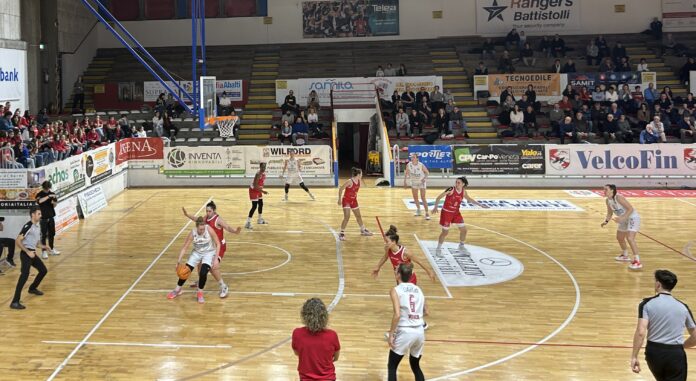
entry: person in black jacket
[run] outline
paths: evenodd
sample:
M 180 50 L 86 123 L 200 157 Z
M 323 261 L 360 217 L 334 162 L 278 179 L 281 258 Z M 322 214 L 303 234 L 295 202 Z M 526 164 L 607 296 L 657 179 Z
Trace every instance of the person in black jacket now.
M 564 65 L 561 71 L 561 73 L 575 73 L 576 71 L 576 67 L 574 61 L 570 58 L 569 58 Z
M 452 138 L 453 136 L 452 132 L 449 128 L 449 116 L 444 109 L 440 109 L 437 114 L 435 118 L 434 126 L 435 126 L 441 138 Z
M 41 218 L 40 222 L 41 232 L 41 244 L 50 251 L 51 255 L 58 255 L 61 253 L 54 248 L 55 226 L 54 216 L 55 218 L 55 207 L 58 202 L 58 196 L 51 190 L 52 186 L 51 181 L 44 181 L 41 185 L 42 190 L 36 195 L 36 201 L 41 210 Z M 47 259 L 49 254 L 45 251 L 43 251 L 42 258 Z
M 410 123 L 412 133 L 416 131 L 416 129 L 418 130 L 418 134 L 421 135 L 423 130 L 424 120 L 422 116 L 416 109 L 412 109 L 410 114 L 409 117 L 409 125 Z
M 513 87 L 509 86 L 500 94 L 500 104 L 502 105 L 506 100 L 508 96 L 511 96 L 514 102 L 515 98 L 512 92 L 512 88 Z
M 618 126 L 613 114 L 608 113 L 605 120 L 601 125 L 601 131 L 604 138 L 604 143 L 609 145 L 610 140 L 614 141 L 618 140 L 617 137 Z
M 570 116 L 566 116 L 563 121 L 559 126 L 559 130 L 560 144 L 565 144 L 565 140 L 570 138 L 573 143 L 578 143 L 578 138 L 577 131 L 575 126 L 572 122 L 572 118 Z

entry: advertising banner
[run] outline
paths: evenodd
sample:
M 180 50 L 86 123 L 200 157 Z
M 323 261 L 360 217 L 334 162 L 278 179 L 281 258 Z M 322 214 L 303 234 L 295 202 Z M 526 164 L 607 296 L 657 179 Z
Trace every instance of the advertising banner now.
M 245 148 L 252 148 L 256 149 L 256 147 L 250 147 L 234 146 L 230 147 L 210 146 L 202 146 L 192 147 L 182 146 L 180 147 L 165 147 L 164 152 L 164 162 L 163 173 L 167 175 L 199 175 L 204 176 L 227 175 L 239 175 L 245 173 Z
M 84 161 L 84 165 L 86 176 L 90 179 L 90 184 L 94 184 L 108 177 L 117 172 L 115 162 L 114 144 L 113 144 L 83 153 Z
M 29 187 L 40 187 L 41 183 L 46 180 L 50 181 L 53 187 L 53 190 L 60 199 L 63 196 L 82 189 L 86 186 L 86 178 L 83 161 L 86 156 L 84 154 L 70 157 L 64 160 L 56 162 L 44 167 L 29 171 L 30 176 L 29 181 Z
M 54 218 L 56 235 L 60 234 L 78 222 L 79 218 L 77 212 L 77 208 L 78 204 L 77 197 L 74 196 L 60 201 L 55 208 L 56 215 Z
M 481 35 L 494 35 L 498 36 L 507 34 L 511 29 L 515 28 L 528 34 L 543 35 L 557 32 L 567 34 L 571 32 L 581 30 L 581 12 L 579 0 L 561 0 L 545 1 L 523 0 L 476 0 L 476 13 L 477 33 Z
M 232 102 L 243 102 L 244 94 L 243 80 L 226 80 L 218 79 L 216 82 L 216 92 L 218 96 L 224 91 Z M 164 86 L 158 81 L 145 81 L 143 85 L 144 90 L 144 102 L 155 102 L 161 93 L 168 94 L 168 92 Z M 185 90 L 190 93 L 192 90 L 192 81 L 178 81 L 179 85 Z M 177 89 L 173 82 L 167 81 L 168 86 L 173 90 L 177 91 Z
M 299 147 L 287 146 L 246 147 L 246 173 L 250 175 L 258 171 L 260 161 L 267 163 L 266 173 L 270 176 L 281 176 L 285 161 L 288 157 L 290 151 L 294 151 L 297 159 L 301 162 L 302 176 L 318 176 L 331 175 L 332 162 L 331 155 L 331 147 L 328 145 L 319 145 L 315 146 L 303 146 Z
M 116 165 L 120 165 L 126 162 L 131 162 L 139 164 L 144 164 L 161 165 L 164 155 L 164 144 L 162 139 L 157 137 L 149 137 L 147 138 L 129 138 L 120 140 L 116 142 L 116 157 L 115 161 Z
M 39 192 L 39 188 L 28 188 L 7 189 L 0 189 L 0 209 L 27 209 L 36 204 L 35 198 L 37 193 Z
M 501 93 L 510 86 L 514 95 L 519 97 L 527 90 L 529 85 L 533 85 L 537 95 L 537 100 L 542 101 L 552 101 L 559 100 L 562 96 L 562 91 L 565 86 L 565 81 L 561 81 L 563 75 L 555 73 L 533 73 L 529 74 L 499 74 L 489 75 L 487 81 L 487 88 L 483 89 L 489 91 L 492 99 L 498 100 Z M 478 86 L 474 89 L 478 92 Z
M 0 189 L 10 189 L 27 188 L 28 184 L 28 177 L 26 169 L 2 169 L 0 172 Z
M 675 144 L 662 144 L 640 145 L 621 144 L 597 145 L 571 144 L 573 145 L 546 145 L 546 175 L 553 175 L 658 175 L 662 176 L 669 175 L 696 175 L 696 144 L 685 145 Z
M 685 31 L 692 32 L 696 27 L 696 0 L 662 0 L 662 14 L 663 30 L 673 32 Z
M 290 90 L 293 90 L 298 104 L 306 106 L 309 93 L 313 90 L 317 92 L 320 105 L 326 106 L 331 104 L 331 90 L 367 90 L 376 87 L 383 99 L 390 99 L 395 90 L 400 94 L 404 92 L 408 85 L 415 94 L 421 87 L 425 87 L 428 92 L 432 92 L 436 84 L 442 90 L 444 84 L 441 76 L 409 76 L 407 77 L 362 77 L 340 78 L 307 78 L 291 80 L 276 80 L 276 101 L 278 105 L 282 105 Z
M 473 204 L 468 203 L 465 199 L 460 206 L 461 212 L 474 210 L 479 211 L 520 211 L 531 212 L 538 211 L 569 212 L 581 212 L 585 210 L 566 200 L 552 200 L 530 199 L 477 199 L 478 202 L 488 207 L 487 209 L 483 209 Z M 408 210 L 418 210 L 413 199 L 404 198 L 403 201 Z M 427 199 L 428 207 L 432 209 L 435 204 L 435 199 Z M 442 207 L 445 200 L 441 200 L 439 206 Z
M 621 84 L 628 84 L 630 89 L 633 91 L 636 85 L 640 85 L 642 90 L 648 87 L 649 82 L 656 85 L 656 76 L 654 72 L 598 72 L 594 73 L 567 73 L 568 83 L 578 92 L 584 85 L 591 92 L 595 86 L 603 84 L 607 87 L 612 84 L 619 89 Z
M 18 108 L 24 111 L 27 107 L 26 100 L 27 78 L 27 52 L 23 50 L 0 48 L 0 57 L 2 57 L 2 61 L 0 64 L 0 103 L 11 102 L 13 109 Z
M 420 160 L 429 170 L 436 169 L 452 169 L 452 146 L 448 145 L 409 145 L 408 148 L 409 155 L 413 153 L 417 154 Z
M 466 145 L 464 146 L 453 146 L 453 166 L 455 174 L 545 174 L 544 145 Z
M 363 37 L 395 35 L 399 35 L 399 0 L 373 0 L 353 1 L 349 2 L 333 0 L 325 1 L 308 1 L 302 2 L 303 38 L 330 38 Z M 335 15 L 335 17 L 327 17 L 327 15 Z
M 88 190 L 78 194 L 78 198 L 81 209 L 84 217 L 87 218 L 107 206 L 107 201 L 101 185 L 96 185 Z

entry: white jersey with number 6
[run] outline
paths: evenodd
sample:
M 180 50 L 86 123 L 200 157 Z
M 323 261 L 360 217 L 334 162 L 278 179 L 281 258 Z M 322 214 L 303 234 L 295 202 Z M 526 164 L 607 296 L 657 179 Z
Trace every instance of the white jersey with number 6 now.
M 400 327 L 418 327 L 424 325 L 423 316 L 425 298 L 420 288 L 412 283 L 401 283 L 395 287 L 395 290 L 399 299 L 400 309 L 400 319 L 398 325 Z

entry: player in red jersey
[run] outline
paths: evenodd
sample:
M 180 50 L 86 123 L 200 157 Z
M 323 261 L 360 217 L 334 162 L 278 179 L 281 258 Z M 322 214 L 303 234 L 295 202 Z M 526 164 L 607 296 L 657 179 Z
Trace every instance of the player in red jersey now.
M 456 225 L 459 229 L 460 233 L 460 237 L 459 250 L 466 251 L 464 242 L 467 234 L 467 229 L 465 225 L 459 209 L 462 201 L 465 199 L 469 202 L 482 208 L 489 208 L 470 197 L 469 197 L 464 188 L 468 186 L 468 180 L 464 177 L 458 177 L 454 187 L 449 188 L 443 192 L 436 198 L 434 207 L 431 213 L 437 214 L 440 200 L 445 197 L 440 218 L 440 224 L 442 231 L 439 237 L 436 255 L 440 255 L 444 241 L 452 224 Z
M 372 272 L 373 277 L 377 279 L 380 269 L 389 258 L 395 272 L 400 264 L 405 263 L 409 264 L 413 262 L 419 265 L 428 275 L 431 280 L 434 280 L 434 275 L 420 260 L 409 252 L 404 246 L 399 244 L 399 237 L 397 233 L 397 228 L 393 224 L 385 234 L 385 253 L 375 268 Z M 417 284 L 417 278 L 414 271 L 408 283 Z
M 262 216 L 263 208 L 263 195 L 269 193 L 263 189 L 266 177 L 266 163 L 261 163 L 259 163 L 259 170 L 255 176 L 252 184 L 249 189 L 249 197 L 252 203 L 245 226 L 246 229 L 252 229 L 251 222 L 253 216 L 258 206 L 258 217 L 257 224 L 267 224 Z
M 225 298 L 228 294 L 228 287 L 222 278 L 222 275 L 220 271 L 220 263 L 224 256 L 226 251 L 226 242 L 224 236 L 224 231 L 226 230 L 233 234 L 239 234 L 241 231 L 241 226 L 234 229 L 225 222 L 216 212 L 216 204 L 211 200 L 206 206 L 206 223 L 217 236 L 221 245 L 218 257 L 214 261 L 211 269 L 211 273 L 220 286 L 220 298 Z M 188 213 L 184 207 L 181 208 L 185 216 L 195 222 L 197 217 Z M 194 282 L 191 287 L 196 287 L 198 282 Z
M 345 241 L 345 230 L 350 218 L 350 212 L 352 210 L 359 225 L 363 236 L 372 236 L 373 234 L 365 228 L 361 215 L 357 198 L 357 194 L 362 184 L 362 170 L 354 167 L 351 173 L 352 177 L 339 188 L 338 197 L 338 205 L 342 206 L 344 215 L 339 236 L 340 241 Z

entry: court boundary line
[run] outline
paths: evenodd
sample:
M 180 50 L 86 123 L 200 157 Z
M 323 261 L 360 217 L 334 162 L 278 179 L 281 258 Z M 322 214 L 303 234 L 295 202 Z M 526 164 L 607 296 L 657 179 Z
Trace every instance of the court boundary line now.
M 115 310 L 132 291 L 135 287 L 144 277 L 149 271 L 166 252 L 193 221 L 189 219 L 180 230 L 170 241 L 164 248 L 143 271 L 140 275 L 123 294 L 102 317 L 85 336 L 68 355 L 54 370 L 52 374 L 47 379 L 47 381 L 52 381 L 67 365 L 72 358 L 85 344 L 112 314 Z M 214 198 L 211 195 L 197 211 L 194 215 L 197 215 L 204 209 L 206 204 Z
M 428 381 L 436 381 L 448 379 L 468 374 L 500 364 L 524 354 L 535 349 L 554 337 L 566 328 L 575 317 L 580 306 L 581 294 L 577 281 L 570 270 L 565 267 L 562 263 L 549 254 L 542 250 L 531 244 L 503 233 L 490 229 L 472 224 L 467 224 L 469 226 L 501 236 L 512 240 L 530 248 L 539 253 L 545 256 L 560 267 L 569 277 L 575 289 L 575 303 L 572 310 L 563 323 L 548 335 L 534 344 L 527 347 L 521 350 L 501 358 L 475 367 L 447 374 L 428 379 Z
M 664 247 L 675 252 L 684 257 L 692 261 L 696 262 L 696 258 L 694 258 L 670 246 L 646 234 L 639 231 L 638 234 L 639 234 Z
M 167 348 L 171 348 L 175 349 L 182 348 L 211 349 L 228 349 L 233 347 L 227 344 L 204 345 L 192 344 L 159 343 L 149 343 L 127 342 L 96 342 L 88 341 L 83 345 L 108 346 L 125 346 L 144 347 Z M 43 340 L 42 343 L 47 344 L 79 344 L 79 341 L 70 341 L 48 340 Z
M 278 268 L 282 267 L 290 262 L 292 258 L 292 254 L 287 250 L 278 246 L 269 244 L 261 243 L 246 241 L 231 241 L 226 244 L 234 243 L 247 244 L 263 246 L 274 248 L 286 254 L 286 260 L 282 263 L 278 265 L 265 269 L 257 270 L 246 272 L 230 272 L 222 273 L 222 275 L 243 275 L 254 274 L 274 270 Z
M 245 295 L 275 296 L 277 297 L 316 296 L 336 296 L 336 293 L 310 292 L 294 292 L 272 291 L 229 291 L 228 294 Z M 372 294 L 350 293 L 343 293 L 342 297 L 383 298 L 389 298 L 390 294 Z M 142 293 L 161 293 L 171 291 L 167 289 L 135 289 L 131 292 Z M 441 295 L 437 295 L 433 296 L 428 296 L 429 299 L 452 299 L 452 297 Z M 210 290 L 204 290 L 203 293 L 218 293 L 218 291 Z M 89 292 L 97 292 L 100 290 L 92 290 Z
M 696 207 L 696 204 L 693 203 L 688 201 L 681 198 L 673 198 L 679 201 L 690 205 Z
M 626 345 L 596 344 L 584 344 L 562 343 L 546 343 L 536 344 L 532 342 L 517 342 L 497 341 L 475 340 L 442 339 L 426 339 L 426 342 L 429 342 L 437 344 L 458 343 L 471 344 L 492 345 L 507 346 L 520 346 L 535 345 L 543 347 L 559 347 L 580 348 L 603 349 L 632 349 L 634 346 Z M 686 350 L 696 350 L 696 348 L 683 348 Z M 644 344 L 641 348 L 645 348 Z
M 338 304 L 342 298 L 345 287 L 345 274 L 343 261 L 341 244 L 337 232 L 327 224 L 322 221 L 318 221 L 322 224 L 331 232 L 334 238 L 336 247 L 336 255 L 338 271 L 338 288 L 333 300 L 327 309 L 330 314 Z M 212 369 L 189 376 L 177 379 L 175 381 L 183 381 L 195 379 L 204 376 L 223 370 L 257 357 L 269 352 L 287 343 L 291 340 L 291 336 L 286 338 L 260 351 L 255 352 L 234 361 L 219 366 Z
M 429 256 L 425 256 L 427 260 L 428 258 L 428 262 L 438 275 L 438 279 L 440 282 L 447 295 L 448 299 L 453 299 L 452 295 L 449 290 L 449 289 L 445 283 L 444 277 L 441 273 L 440 269 L 431 262 Z M 413 235 L 422 251 L 427 254 L 427 250 L 422 242 L 415 233 Z M 430 299 L 430 296 L 426 297 Z

